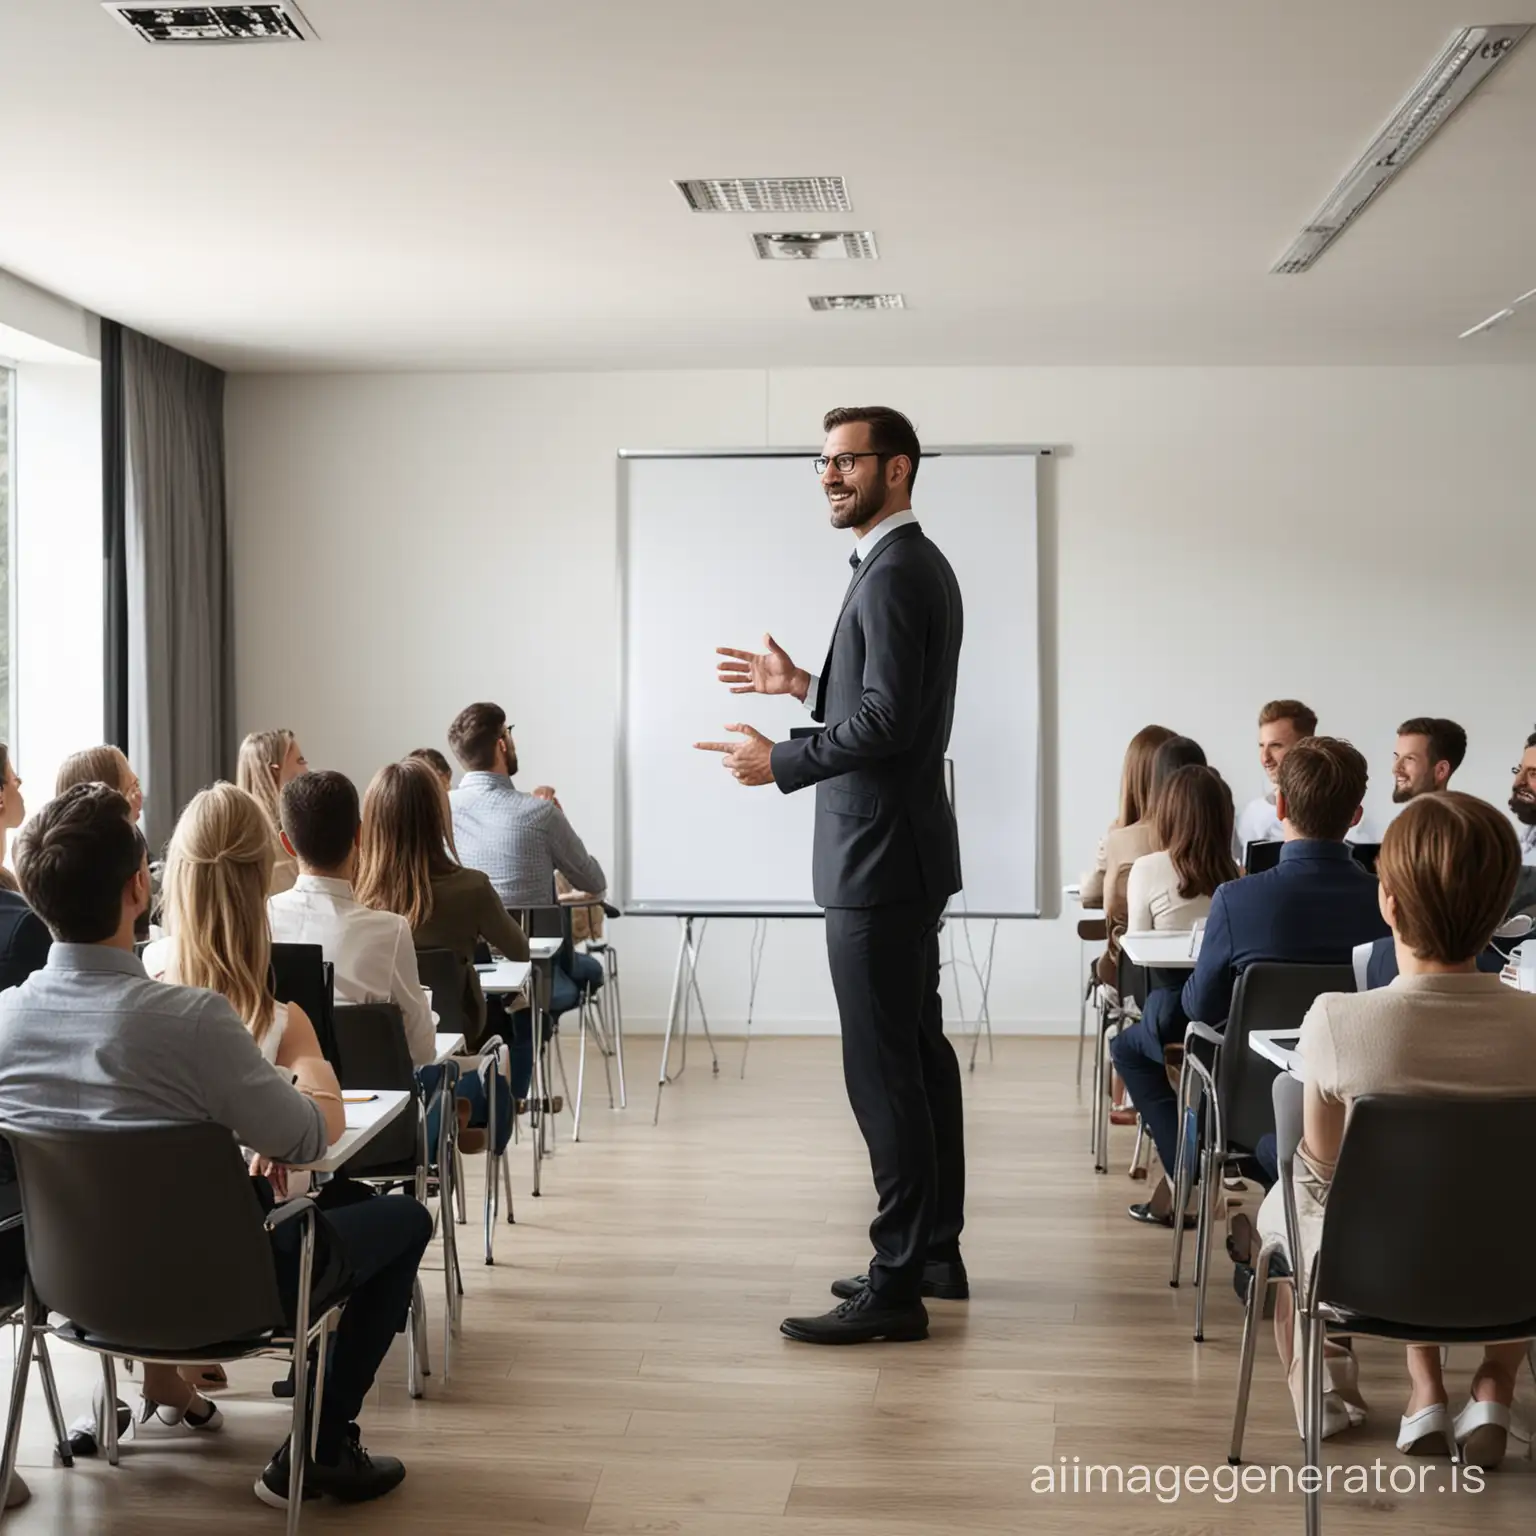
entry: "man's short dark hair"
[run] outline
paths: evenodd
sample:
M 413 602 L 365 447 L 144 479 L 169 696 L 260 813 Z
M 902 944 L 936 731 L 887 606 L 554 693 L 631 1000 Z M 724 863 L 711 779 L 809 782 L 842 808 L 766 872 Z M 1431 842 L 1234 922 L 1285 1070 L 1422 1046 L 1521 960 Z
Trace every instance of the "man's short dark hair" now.
M 1258 719 L 1260 727 L 1278 723 L 1283 720 L 1290 720 L 1299 738 L 1316 736 L 1318 722 L 1317 715 L 1309 706 L 1296 699 L 1280 699 L 1268 702 L 1261 709 Z
M 1320 840 L 1343 841 L 1364 798 L 1369 778 L 1365 757 L 1349 742 L 1339 738 L 1313 736 L 1302 739 L 1287 751 L 1280 764 L 1276 787 L 1285 800 L 1285 819 L 1304 837 Z
M 1398 735 L 1421 735 L 1427 738 L 1430 765 L 1443 761 L 1448 763 L 1453 774 L 1462 765 L 1467 749 L 1467 734 L 1460 725 L 1449 719 L 1434 717 L 1415 717 L 1402 723 L 1398 728 Z
M 407 758 L 425 762 L 434 772 L 443 777 L 451 777 L 451 769 L 445 757 L 437 748 L 424 747 L 413 750 L 407 754 Z
M 145 842 L 131 822 L 129 803 L 120 792 L 102 783 L 79 783 L 47 803 L 22 830 L 15 849 L 16 872 L 24 895 L 59 943 L 99 944 L 116 934 L 122 923 L 123 889 L 144 864 Z
M 496 746 L 506 726 L 506 712 L 492 702 L 473 703 L 461 711 L 451 724 L 448 734 L 449 745 L 463 768 L 468 771 L 485 771 L 494 767 Z
M 871 449 L 885 458 L 906 456 L 910 465 L 907 487 L 909 492 L 914 484 L 921 457 L 920 443 L 913 424 L 907 416 L 893 408 L 881 406 L 863 407 L 838 407 L 827 412 L 823 421 L 823 432 L 828 433 L 840 426 L 862 423 L 869 424 Z
M 293 778 L 282 790 L 280 809 L 282 828 L 301 861 L 313 869 L 332 870 L 342 867 L 354 845 L 360 824 L 359 793 L 347 777 L 334 771 L 311 771 Z

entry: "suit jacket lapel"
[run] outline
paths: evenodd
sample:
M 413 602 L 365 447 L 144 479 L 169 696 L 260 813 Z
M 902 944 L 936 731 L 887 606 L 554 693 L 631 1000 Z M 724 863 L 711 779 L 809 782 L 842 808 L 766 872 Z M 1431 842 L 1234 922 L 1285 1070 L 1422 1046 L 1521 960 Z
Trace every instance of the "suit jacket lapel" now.
M 891 532 L 881 539 L 865 558 L 861 560 L 850 581 L 837 620 L 834 624 L 834 633 L 853 596 L 868 570 L 885 552 L 902 539 L 921 535 L 920 525 L 908 524 Z

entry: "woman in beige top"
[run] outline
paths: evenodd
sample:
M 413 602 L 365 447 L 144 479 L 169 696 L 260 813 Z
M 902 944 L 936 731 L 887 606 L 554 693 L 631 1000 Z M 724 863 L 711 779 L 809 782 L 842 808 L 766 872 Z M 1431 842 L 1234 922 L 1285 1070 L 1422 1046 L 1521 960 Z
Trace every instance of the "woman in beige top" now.
M 1102 907 L 1106 891 L 1113 890 L 1116 871 L 1155 847 L 1150 819 L 1153 761 L 1158 748 L 1177 734 L 1162 726 L 1150 725 L 1137 732 L 1128 745 L 1123 762 L 1118 815 L 1098 847 L 1093 867 L 1080 878 L 1080 904 L 1086 908 Z
M 1230 850 L 1234 812 L 1231 790 L 1214 770 L 1203 766 L 1186 766 L 1175 771 L 1158 792 L 1153 818 L 1159 850 L 1139 857 L 1131 867 L 1127 891 L 1127 932 L 1187 931 L 1207 916 L 1216 887 L 1238 876 Z
M 255 799 L 265 815 L 273 848 L 273 859 L 268 896 L 292 889 L 298 874 L 297 860 L 283 842 L 280 814 L 281 792 L 287 783 L 309 769 L 294 733 L 286 728 L 246 735 L 240 747 L 237 762 L 236 784 Z
M 1301 1252 L 1291 1270 L 1305 1277 L 1320 1238 L 1326 1201 L 1353 1101 L 1366 1094 L 1536 1096 L 1536 999 L 1476 970 L 1476 961 L 1507 910 L 1520 868 L 1520 847 L 1505 815 L 1475 797 L 1449 792 L 1417 796 L 1387 829 L 1378 861 L 1381 910 L 1393 933 L 1400 974 L 1389 986 L 1363 994 L 1324 994 L 1306 1014 L 1298 1048 L 1305 1087 L 1303 1133 L 1293 1172 Z M 1407 1347 L 1412 1389 L 1398 1437 L 1399 1449 L 1416 1455 L 1448 1450 L 1453 1435 L 1467 1463 L 1490 1468 L 1503 1459 L 1515 1382 L 1526 1344 L 1489 1344 L 1471 1382 L 1468 1403 L 1452 1424 L 1438 1347 Z M 1353 1358 L 1334 1346 L 1328 1351 L 1323 1433 L 1334 1433 L 1365 1416 Z M 1288 1303 L 1275 1308 L 1277 1341 L 1300 1413 L 1300 1363 Z M 1260 1234 L 1285 1239 L 1282 1194 L 1276 1185 L 1259 1210 Z

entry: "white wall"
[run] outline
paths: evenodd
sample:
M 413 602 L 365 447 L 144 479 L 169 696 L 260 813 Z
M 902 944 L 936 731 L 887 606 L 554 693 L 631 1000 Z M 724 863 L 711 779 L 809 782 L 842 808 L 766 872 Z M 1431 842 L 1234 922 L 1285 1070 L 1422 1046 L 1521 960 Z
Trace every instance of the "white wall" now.
M 34 809 L 50 798 L 58 766 L 69 753 L 100 742 L 104 715 L 100 368 L 95 362 L 68 364 L 20 362 L 17 369 L 16 444 L 16 616 L 17 758 L 28 805 Z
M 366 778 L 385 759 L 442 739 L 450 717 L 473 697 L 502 701 L 516 723 L 526 783 L 553 782 L 578 828 L 606 862 L 613 856 L 612 738 L 615 711 L 614 452 L 622 447 L 816 444 L 826 406 L 877 399 L 907 409 L 929 441 L 1066 443 L 1042 478 L 1046 892 L 1075 877 L 1112 813 L 1123 743 L 1153 719 L 1197 737 L 1243 799 L 1261 788 L 1253 747 L 1257 704 L 1278 694 L 1306 698 L 1327 730 L 1354 738 L 1372 762 L 1371 812 L 1385 814 L 1394 725 L 1409 713 L 1448 713 L 1468 727 L 1472 745 L 1459 785 L 1500 800 L 1535 710 L 1518 660 L 1529 602 L 1524 538 L 1536 475 L 1536 368 L 1443 369 L 924 369 L 626 374 L 233 377 L 228 396 L 241 729 L 293 725 L 311 760 Z M 1079 954 L 1070 915 L 1008 926 L 999 942 L 991 1008 L 997 1028 L 1073 1029 Z M 826 1029 L 835 1018 L 818 925 L 780 923 L 771 934 L 756 1013 L 765 1028 Z M 669 922 L 633 919 L 621 925 L 628 1013 L 636 1027 L 664 1013 L 674 950 Z M 701 974 L 713 1018 L 728 1028 L 746 1008 L 747 924 L 720 924 L 710 933 Z M 997 657 L 999 708 L 1008 708 L 1008 658 Z

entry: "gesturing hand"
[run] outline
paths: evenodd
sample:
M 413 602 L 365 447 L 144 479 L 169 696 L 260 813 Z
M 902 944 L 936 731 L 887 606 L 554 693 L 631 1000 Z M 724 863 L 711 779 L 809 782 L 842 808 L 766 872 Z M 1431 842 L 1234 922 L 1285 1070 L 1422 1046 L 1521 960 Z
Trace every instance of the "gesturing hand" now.
M 745 739 L 739 742 L 720 741 L 694 743 L 698 750 L 717 752 L 723 754 L 723 766 L 741 783 L 748 786 L 760 786 L 772 782 L 771 754 L 774 743 L 748 724 L 737 723 L 724 726 L 727 731 L 741 734 Z
M 791 694 L 803 701 L 807 692 L 809 674 L 795 666 L 788 654 L 776 643 L 771 635 L 764 635 L 766 653 L 758 653 L 728 648 L 717 648 L 717 654 L 725 659 L 717 664 L 717 678 L 737 694 L 756 692 L 767 695 Z

